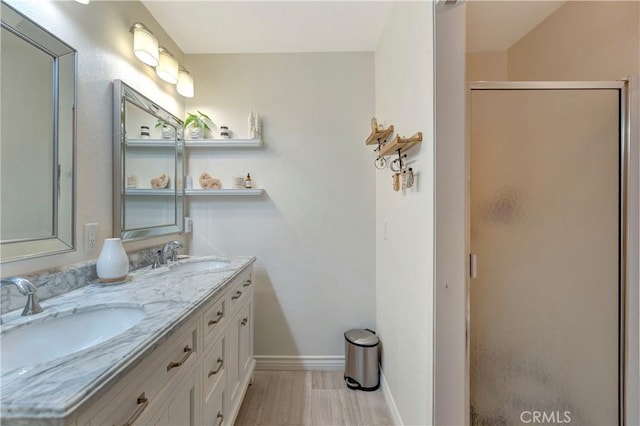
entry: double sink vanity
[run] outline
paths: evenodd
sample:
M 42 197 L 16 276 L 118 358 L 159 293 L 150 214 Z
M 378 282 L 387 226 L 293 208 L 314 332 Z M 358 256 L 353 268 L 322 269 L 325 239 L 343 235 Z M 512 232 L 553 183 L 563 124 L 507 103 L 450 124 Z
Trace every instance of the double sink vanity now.
M 9 424 L 50 425 L 146 425 L 233 424 L 254 371 L 253 346 L 253 288 L 251 274 L 255 258 L 190 257 L 155 269 L 146 267 L 132 272 L 125 283 L 105 285 L 97 281 L 81 288 L 42 302 L 42 313 L 22 317 L 19 310 L 3 315 L 1 346 L 1 418 Z
M 1 329 L 0 414 L 3 424 L 22 425 L 220 425 L 233 424 L 254 371 L 252 258 L 189 257 L 162 265 L 145 266 L 129 273 L 125 282 L 108 284 L 97 281 L 93 255 L 99 244 L 98 222 L 85 224 L 85 262 L 35 277 L 34 284 L 22 278 L 3 278 L 0 288 L 3 315 Z M 2 108 L 2 170 L 12 179 L 2 179 L 1 262 L 28 262 L 34 258 L 80 251 L 76 213 L 76 133 L 78 88 L 77 75 L 78 51 L 10 5 L 0 1 L 3 101 L 11 99 L 11 108 Z M 113 92 L 113 226 L 108 234 L 127 242 L 185 233 L 185 166 L 183 121 L 118 78 L 111 85 Z M 22 315 L 15 305 L 14 286 L 28 296 L 29 306 Z M 129 264 L 144 265 L 144 255 L 130 253 Z

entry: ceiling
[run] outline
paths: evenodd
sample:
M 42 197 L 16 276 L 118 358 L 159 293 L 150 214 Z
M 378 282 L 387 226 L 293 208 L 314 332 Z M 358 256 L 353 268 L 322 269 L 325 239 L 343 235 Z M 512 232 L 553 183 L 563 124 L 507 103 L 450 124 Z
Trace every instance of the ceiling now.
M 391 1 L 244 1 L 240 0 L 232 1 L 173 1 L 141 0 L 145 6 L 185 54 L 249 53 L 374 51 L 389 14 Z
M 507 0 L 488 1 L 480 0 L 467 0 L 467 52 L 503 51 L 509 48 L 563 5 L 566 1 L 549 1 L 541 0 L 537 1 Z
M 185 54 L 309 52 L 374 51 L 389 15 L 393 1 L 318 1 L 296 0 L 283 1 L 207 0 L 140 0 Z M 565 3 L 561 1 L 493 0 L 467 0 L 467 50 L 471 52 L 506 50 Z

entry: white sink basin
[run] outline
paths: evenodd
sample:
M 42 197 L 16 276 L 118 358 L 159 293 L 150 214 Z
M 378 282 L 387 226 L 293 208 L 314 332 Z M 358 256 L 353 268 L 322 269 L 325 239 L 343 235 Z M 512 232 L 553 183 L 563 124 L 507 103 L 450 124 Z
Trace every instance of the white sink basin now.
M 229 261 L 219 260 L 195 260 L 190 262 L 178 264 L 170 265 L 170 271 L 181 272 L 197 272 L 212 271 L 221 270 L 229 267 L 230 263 Z
M 61 313 L 55 318 L 44 318 L 40 321 L 5 332 L 0 338 L 1 364 L 2 373 L 14 369 L 44 363 L 92 347 L 123 333 L 138 324 L 145 316 L 144 310 L 138 307 L 122 306 L 102 306 L 94 308 L 89 307 L 74 313 Z

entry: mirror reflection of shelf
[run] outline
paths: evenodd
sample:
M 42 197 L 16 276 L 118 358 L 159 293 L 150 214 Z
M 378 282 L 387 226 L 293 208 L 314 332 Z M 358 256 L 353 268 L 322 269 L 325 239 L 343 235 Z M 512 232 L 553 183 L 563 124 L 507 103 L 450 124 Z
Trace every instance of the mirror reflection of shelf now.
M 152 188 L 126 188 L 125 191 L 125 195 L 130 196 L 171 196 L 176 194 L 176 190 L 169 188 L 156 189 Z
M 264 194 L 264 189 L 259 189 L 254 188 L 252 189 L 186 189 L 185 194 L 189 196 L 258 196 Z
M 185 142 L 185 146 L 189 148 L 256 148 L 262 146 L 263 142 L 261 138 L 257 139 L 187 139 Z
M 175 147 L 175 141 L 172 139 L 127 139 L 125 144 L 129 147 L 164 147 L 171 148 Z

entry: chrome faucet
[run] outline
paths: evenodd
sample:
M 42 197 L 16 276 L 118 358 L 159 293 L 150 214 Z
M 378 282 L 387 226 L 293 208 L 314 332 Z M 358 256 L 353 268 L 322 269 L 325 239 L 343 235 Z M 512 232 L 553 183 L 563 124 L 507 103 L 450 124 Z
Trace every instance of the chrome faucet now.
M 11 277 L 13 278 L 2 279 L 0 283 L 0 287 L 4 287 L 6 285 L 15 285 L 21 294 L 27 297 L 26 305 L 21 315 L 26 316 L 33 315 L 42 312 L 42 308 L 39 303 L 36 293 L 37 289 L 29 280 L 19 277 Z
M 177 260 L 177 250 L 184 247 L 183 243 L 177 240 L 173 240 L 166 243 L 163 247 L 160 254 L 160 264 L 164 265 L 168 263 L 168 260 L 175 261 Z

